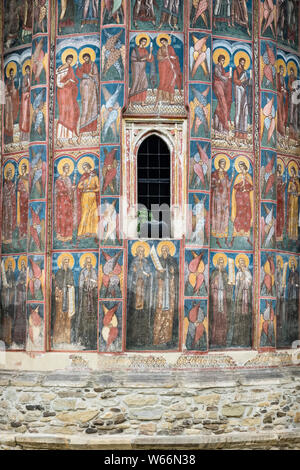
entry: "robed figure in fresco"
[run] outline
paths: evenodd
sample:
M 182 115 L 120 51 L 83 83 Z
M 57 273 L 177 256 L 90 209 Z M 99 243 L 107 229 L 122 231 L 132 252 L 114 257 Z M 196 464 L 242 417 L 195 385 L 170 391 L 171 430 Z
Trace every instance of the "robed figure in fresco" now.
M 289 165 L 290 182 L 289 180 L 287 191 L 288 192 L 287 209 L 287 234 L 290 244 L 298 241 L 298 216 L 299 218 L 298 210 L 300 191 L 300 185 L 299 180 L 297 174 L 298 169 L 296 163 L 291 162 Z
M 76 186 L 72 184 L 71 178 L 68 176 L 71 172 L 71 166 L 74 163 L 69 159 L 63 159 L 58 166 L 59 176 L 56 180 L 54 194 L 54 223 L 57 240 L 64 242 L 69 242 L 72 240 L 73 232 L 74 206 L 75 206 L 75 190 Z
M 164 36 L 162 35 L 157 37 L 157 44 L 159 45 L 159 49 L 157 55 L 159 78 L 159 85 L 157 91 L 156 104 L 161 101 L 165 101 L 171 104 L 175 103 L 175 87 L 176 85 L 181 95 L 182 79 L 182 75 L 180 67 L 179 59 L 175 52 L 174 48 L 170 44 L 171 40 L 168 35 Z
M 219 240 L 225 238 L 225 243 L 227 244 L 228 231 L 229 225 L 230 199 L 230 190 L 233 178 L 229 179 L 227 171 L 230 165 L 229 159 L 221 158 L 216 157 L 215 161 L 216 171 L 213 172 L 211 178 L 211 235 L 216 238 L 217 245 L 221 248 Z
M 92 133 L 92 137 L 97 135 L 97 124 L 99 104 L 99 72 L 96 63 L 92 61 L 90 53 L 84 53 L 82 57 L 83 59 L 83 64 L 76 69 L 76 74 L 80 81 L 81 110 L 80 121 L 78 144 L 81 144 L 82 133 Z
M 81 27 L 86 24 L 96 24 L 98 23 L 99 11 L 99 0 L 82 0 L 82 14 Z
M 12 343 L 12 330 L 14 317 L 15 301 L 15 260 L 12 258 L 8 258 L 5 262 L 2 259 L 1 270 L 1 279 L 2 283 L 1 288 L 1 304 L 0 333 L 0 339 L 4 342 L 6 347 L 10 347 Z
M 283 162 L 279 162 L 277 159 L 277 181 L 276 188 L 277 200 L 276 223 L 276 242 L 283 242 L 283 236 L 285 221 L 285 193 L 286 183 L 284 182 L 283 175 L 284 170 L 283 166 Z
M 213 118 L 213 126 L 216 131 L 228 133 L 229 132 L 230 118 L 230 113 L 232 101 L 232 80 L 230 76 L 230 72 L 225 72 L 224 66 L 225 60 L 225 56 L 222 54 L 220 54 L 217 59 L 217 63 L 214 68 L 213 81 L 212 89 L 217 98 L 217 106 L 214 113 Z
M 69 144 L 73 145 L 72 138 L 79 135 L 78 131 L 80 112 L 79 106 L 77 102 L 78 89 L 77 88 L 78 80 L 75 75 L 72 67 L 73 59 L 73 54 L 68 54 L 64 64 L 59 67 L 56 71 L 57 97 L 59 112 L 59 116 L 57 124 L 57 130 L 56 134 L 57 144 L 61 148 L 63 145 L 60 139 L 68 139 Z
M 100 189 L 99 183 L 99 179 L 90 162 L 85 160 L 82 166 L 83 173 L 78 183 L 77 188 L 78 212 L 77 220 L 79 224 L 77 234 L 78 239 L 97 236 L 98 226 L 98 209 L 100 201 L 99 193 Z
M 4 170 L 4 180 L 2 198 L 2 244 L 11 244 L 13 237 L 13 233 L 16 227 L 16 186 L 13 180 L 15 170 L 12 164 L 8 163 Z
M 210 332 L 209 336 L 210 340 L 210 346 L 213 348 L 217 347 L 225 348 L 226 346 L 227 337 L 233 292 L 233 286 L 229 284 L 229 277 L 226 271 L 227 259 L 226 255 L 221 253 L 214 256 L 213 261 L 215 268 L 212 272 L 210 278 L 210 323 L 209 321 Z
M 296 257 L 292 256 L 289 261 L 289 272 L 287 284 L 287 346 L 292 347 L 292 342 L 299 339 L 299 283 L 300 281 L 299 276 L 299 272 L 297 268 L 297 262 Z
M 180 13 L 180 9 L 182 1 L 183 0 L 162 0 L 162 7 L 161 12 L 160 23 L 158 27 L 158 30 L 162 28 L 165 24 L 169 25 L 172 29 L 178 30 L 178 22 Z
M 249 113 L 248 104 L 249 99 L 252 99 L 251 88 L 250 89 L 251 79 L 247 75 L 245 68 L 246 61 L 244 57 L 240 57 L 238 65 L 234 70 L 233 75 L 234 94 L 235 100 L 235 117 L 234 121 L 235 129 L 235 137 L 241 139 L 247 140 L 248 130 L 248 117 Z
M 230 246 L 232 247 L 235 237 L 247 237 L 248 242 L 252 247 L 252 242 L 250 238 L 250 230 L 253 224 L 253 183 L 251 175 L 248 173 L 249 163 L 246 164 L 244 160 L 240 160 L 236 162 L 236 168 L 239 173 L 235 179 L 233 184 L 232 199 L 231 220 L 232 220 L 234 229 Z
M 98 293 L 97 289 L 98 283 L 98 276 L 95 268 L 96 264 L 96 257 L 91 253 L 90 255 L 83 255 L 81 258 L 80 263 L 83 267 L 80 273 L 78 285 L 79 289 L 79 293 L 78 300 L 79 304 L 78 313 L 78 318 L 76 330 L 77 338 L 77 342 L 81 344 L 86 350 L 92 350 L 97 348 L 97 311 Z
M 129 268 L 128 277 L 128 296 L 127 319 L 127 339 L 126 344 L 127 348 L 146 347 L 151 344 L 151 332 L 150 330 L 152 309 L 153 279 L 150 264 L 148 259 L 150 248 L 148 244 L 144 242 L 135 242 L 131 250 L 134 258 Z
M 233 332 L 231 345 L 234 347 L 251 347 L 252 333 L 252 276 L 250 270 L 248 269 L 249 259 L 245 254 L 239 254 L 236 259 L 236 264 L 238 271 L 236 275 L 235 290 L 235 298 L 233 320 L 232 318 L 231 327 Z
M 69 344 L 71 343 L 71 334 L 72 318 L 75 313 L 75 290 L 74 279 L 72 269 L 74 262 L 72 255 L 65 253 L 59 256 L 57 263 L 59 268 L 54 278 L 54 290 L 53 294 L 55 297 L 55 315 L 53 329 L 53 347 L 64 343 Z
M 17 119 L 19 108 L 19 91 L 15 85 L 15 79 L 14 77 L 15 71 L 12 66 L 9 70 L 9 76 L 5 88 L 5 100 L 4 115 L 5 119 L 4 134 L 4 140 L 5 144 L 12 143 L 14 138 L 14 123 Z
M 146 67 L 147 63 L 151 63 L 151 69 L 150 76 L 155 75 L 155 68 L 153 72 L 154 61 L 154 57 L 152 54 L 152 46 L 150 46 L 150 53 L 146 48 L 148 42 L 149 44 L 149 36 L 144 36 L 139 38 L 138 44 L 133 50 L 131 54 L 131 74 L 132 84 L 129 93 L 129 102 L 134 104 L 135 103 L 139 103 L 145 106 L 147 95 L 148 85 L 148 81 L 146 71 Z
M 288 93 L 289 112 L 288 115 L 289 139 L 290 138 L 297 140 L 298 136 L 299 128 L 299 111 L 298 113 L 299 103 L 298 99 L 299 91 L 299 82 L 297 78 L 297 70 L 292 66 L 290 68 L 290 72 L 287 85 Z
M 156 272 L 154 282 L 155 283 L 154 294 L 154 314 L 153 337 L 153 345 L 158 346 L 169 346 L 172 342 L 174 334 L 175 320 L 175 313 L 177 313 L 178 293 L 178 266 L 176 261 L 173 257 L 175 253 L 175 247 L 172 243 L 162 242 L 158 245 L 157 250 L 159 257 L 158 259 L 159 263 L 155 262 Z M 155 259 L 154 250 L 152 249 L 151 253 L 152 259 Z
M 277 256 L 276 261 L 275 281 L 276 289 L 276 319 L 277 333 L 276 344 L 279 348 L 286 344 L 287 327 L 287 307 L 285 299 L 286 279 L 286 274 L 284 277 L 284 267 L 283 260 L 281 256 Z
M 24 347 L 26 340 L 26 286 L 27 276 L 26 257 L 22 257 L 18 260 L 22 262 L 21 263 L 20 270 L 17 276 L 16 282 L 15 303 L 15 311 L 13 329 L 12 336 L 13 342 L 19 346 Z
M 19 121 L 20 137 L 20 141 L 29 141 L 30 127 L 30 88 L 31 84 L 30 77 L 30 67 L 28 64 L 25 68 L 25 73 L 22 80 L 21 87 L 21 95 L 20 114 Z
M 19 167 L 21 168 L 21 172 L 18 178 L 17 185 L 17 214 L 18 238 L 20 240 L 27 238 L 28 220 L 28 210 L 29 188 L 28 161 L 27 160 L 20 161 Z
M 136 29 L 138 25 L 137 21 L 147 22 L 152 22 L 153 26 L 155 26 L 156 18 L 154 10 L 154 5 L 153 7 L 154 0 L 136 0 L 133 9 L 133 23 Z
M 281 64 L 279 67 L 279 71 L 277 74 L 277 129 L 278 133 L 284 137 L 286 135 L 286 131 L 288 115 L 288 92 L 286 86 L 284 72 L 284 68 Z

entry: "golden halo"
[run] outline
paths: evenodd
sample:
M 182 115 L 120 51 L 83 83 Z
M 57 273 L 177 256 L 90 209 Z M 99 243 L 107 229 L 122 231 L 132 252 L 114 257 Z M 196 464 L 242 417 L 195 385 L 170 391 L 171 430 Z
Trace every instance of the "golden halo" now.
M 7 173 L 10 168 L 12 171 L 12 180 L 15 174 L 15 166 L 10 162 L 9 162 L 5 165 L 4 170 L 4 176 L 6 180 L 7 176 Z
M 74 163 L 72 159 L 70 158 L 64 158 L 60 160 L 57 166 L 58 173 L 61 175 L 63 174 L 63 168 L 66 163 L 69 165 L 70 169 L 68 175 L 72 174 L 74 170 Z
M 222 48 L 217 48 L 213 53 L 213 60 L 214 64 L 218 65 L 218 59 L 219 55 L 224 55 L 225 59 L 224 63 L 224 67 L 225 69 L 228 65 L 230 61 L 230 57 L 229 53 L 226 49 Z
M 280 157 L 277 157 L 277 167 L 278 169 L 278 164 L 281 164 L 282 169 L 280 175 L 281 177 L 283 173 L 285 168 L 285 165 L 283 161 Z
M 219 169 L 219 162 L 222 158 L 223 159 L 226 161 L 225 170 L 226 172 L 230 167 L 230 161 L 228 157 L 224 154 L 217 154 L 214 159 L 214 165 L 217 170 Z
M 24 158 L 23 157 L 19 163 L 18 168 L 19 174 L 21 174 L 21 169 L 23 164 L 27 165 L 26 166 L 26 170 L 27 169 L 26 173 L 28 173 L 29 169 L 29 163 L 28 159 Z
M 227 256 L 223 253 L 216 253 L 213 257 L 213 263 L 215 267 L 217 267 L 219 259 L 222 258 L 223 258 L 224 262 L 224 266 L 227 266 Z
M 160 258 L 161 256 L 161 251 L 163 246 L 167 246 L 169 248 L 169 252 L 171 256 L 174 256 L 176 252 L 176 248 L 174 244 L 170 241 L 163 241 L 159 243 L 157 247 L 157 252 Z
M 283 65 L 284 71 L 283 75 L 285 78 L 287 71 L 286 65 L 283 59 L 278 59 L 276 62 L 276 70 L 278 74 L 279 72 L 279 67 Z
M 80 258 L 80 259 L 79 263 L 81 268 L 84 268 L 85 262 L 87 258 L 91 258 L 91 262 L 93 267 L 95 268 L 97 263 L 97 261 L 96 256 L 92 253 L 84 253 Z
M 239 64 L 239 60 L 243 58 L 245 60 L 245 64 L 244 69 L 247 70 L 250 66 L 251 61 L 249 56 L 247 52 L 243 51 L 238 51 L 234 56 L 234 62 L 237 68 Z
M 137 241 L 132 245 L 131 250 L 132 255 L 135 256 L 137 255 L 137 250 L 139 247 L 143 247 L 145 251 L 145 257 L 148 257 L 150 252 L 150 247 L 148 243 L 147 242 Z
M 242 253 L 238 255 L 235 260 L 235 264 L 238 269 L 239 265 L 239 261 L 240 259 L 244 259 L 246 267 L 250 266 L 249 265 L 249 260 L 248 256 Z
M 291 269 L 291 263 L 292 259 L 293 259 L 295 263 L 295 267 L 297 268 L 298 262 L 297 264 L 297 260 L 295 256 L 291 256 L 289 260 L 289 266 Z
M 74 260 L 73 256 L 69 253 L 62 253 L 57 259 L 57 264 L 59 268 L 61 268 L 63 259 L 68 258 L 69 260 L 69 265 L 71 269 L 73 268 L 74 264 Z
M 27 256 L 23 256 L 25 255 L 21 256 L 20 256 L 18 260 L 18 268 L 20 272 L 21 270 L 21 262 L 24 261 L 25 261 L 26 268 L 27 266 Z
M 13 263 L 12 264 L 12 270 L 15 271 L 16 267 L 16 263 L 14 258 L 13 257 L 9 257 L 7 258 L 6 258 L 4 263 L 5 269 L 5 271 L 7 271 L 9 262 Z
M 31 59 L 27 59 L 24 63 L 22 67 L 22 71 L 23 77 L 26 73 L 26 71 L 25 70 L 27 66 L 30 66 L 30 71 L 31 69 Z
M 139 46 L 139 41 L 140 43 L 141 38 L 145 38 L 147 41 L 145 47 L 149 47 L 148 46 L 150 42 L 150 38 L 148 34 L 141 33 L 137 35 L 135 39 L 136 45 Z
M 72 48 L 67 48 L 69 49 L 64 50 L 61 56 L 62 63 L 65 64 L 66 62 L 66 58 L 68 55 L 72 55 L 73 57 L 73 59 L 71 63 L 71 66 L 74 66 L 76 63 L 78 59 L 78 54 L 76 50 Z
M 236 158 L 234 164 L 235 168 L 238 173 L 241 173 L 241 170 L 239 168 L 239 163 L 243 162 L 245 163 L 247 167 L 247 171 L 249 171 L 250 164 L 248 159 L 246 157 L 242 156 Z
M 282 269 L 283 267 L 283 263 L 284 265 L 283 260 L 283 258 L 279 255 L 277 256 L 276 257 L 276 265 L 278 260 L 280 261 L 280 265 Z
M 84 173 L 83 166 L 84 163 L 89 163 L 91 165 L 91 169 L 94 170 L 95 166 L 95 162 L 94 161 L 91 157 L 87 156 L 86 157 L 82 157 L 77 164 L 77 167 L 80 174 L 82 174 Z
M 11 61 L 11 63 L 10 61 L 6 67 L 6 77 L 9 78 L 9 74 L 11 69 L 13 69 L 14 74 L 12 75 L 15 76 L 16 76 L 17 70 L 17 66 L 15 62 Z
M 158 35 L 156 39 L 156 42 L 159 47 L 161 47 L 161 39 L 165 39 L 167 40 L 169 45 L 171 44 L 171 39 L 170 35 L 162 33 Z
M 80 51 L 79 56 L 79 60 L 82 65 L 84 62 L 83 57 L 86 53 L 90 55 L 91 61 L 94 62 L 96 57 L 96 53 L 95 53 L 94 49 L 90 48 L 91 47 L 87 47 Z
M 291 69 L 295 70 L 294 71 L 294 74 L 296 78 L 297 76 L 297 67 L 295 63 L 295 62 L 290 60 L 287 65 L 287 72 L 289 76 L 290 74 Z
M 290 161 L 288 165 L 288 171 L 290 176 L 292 176 L 291 173 L 291 168 L 294 168 L 297 176 L 298 174 L 298 167 L 295 161 Z

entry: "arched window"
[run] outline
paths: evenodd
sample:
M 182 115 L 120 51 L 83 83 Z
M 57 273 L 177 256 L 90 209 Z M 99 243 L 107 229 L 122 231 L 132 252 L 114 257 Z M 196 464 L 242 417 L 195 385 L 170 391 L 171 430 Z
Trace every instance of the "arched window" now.
M 139 147 L 137 158 L 137 162 L 138 208 L 138 233 L 141 238 L 169 238 L 171 233 L 170 228 L 170 206 L 171 186 L 170 163 L 170 152 L 166 143 L 158 135 L 154 134 L 146 138 Z

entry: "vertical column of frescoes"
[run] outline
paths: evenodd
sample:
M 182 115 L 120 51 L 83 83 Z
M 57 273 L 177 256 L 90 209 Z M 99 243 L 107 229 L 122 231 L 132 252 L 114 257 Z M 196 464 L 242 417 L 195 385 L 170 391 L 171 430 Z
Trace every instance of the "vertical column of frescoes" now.
M 54 119 L 54 151 L 52 179 L 52 232 L 50 349 L 54 351 L 63 350 L 77 350 L 96 351 L 98 342 L 97 334 L 98 322 L 98 284 L 99 250 L 100 186 L 99 166 L 100 154 L 100 19 L 100 2 L 74 0 L 70 1 L 56 0 L 55 74 Z
M 100 173 L 100 198 L 101 204 L 99 230 L 100 247 L 99 286 L 99 352 L 121 352 L 123 348 L 123 295 L 124 243 L 120 225 L 121 203 L 121 124 L 121 112 L 124 102 L 124 87 L 126 70 L 126 35 L 125 31 L 126 11 L 126 3 L 122 1 L 108 6 L 108 2 L 103 2 L 101 10 L 101 68 L 100 72 L 101 88 L 100 96 L 101 102 Z
M 188 24 L 186 41 L 188 53 L 187 68 L 187 74 L 188 98 L 190 111 L 189 120 L 189 152 L 188 175 L 188 193 L 187 202 L 188 206 L 187 225 L 184 254 L 184 307 L 183 330 L 183 349 L 187 351 L 207 351 L 209 334 L 208 329 L 209 262 L 210 216 L 211 141 L 211 137 L 212 59 L 212 24 L 211 20 L 212 8 L 211 2 L 190 1 L 188 11 Z
M 3 1 L 2 6 L 4 14 L 3 21 L 3 47 L 1 53 L 3 57 L 3 74 L 5 85 L 5 103 L 3 112 L 2 131 L 2 163 L 1 167 L 2 195 L 1 234 L 1 256 L 0 333 L 0 340 L 4 342 L 7 350 L 25 350 L 27 342 L 28 332 L 26 316 L 27 237 L 29 186 L 29 164 L 28 145 L 30 138 L 30 93 L 32 30 L 32 2 L 28 1 L 24 2 L 18 1 L 13 2 Z
M 253 271 L 254 221 L 254 168 L 253 145 L 253 60 L 252 23 L 253 9 L 252 2 L 241 1 L 223 2 L 214 0 L 212 7 L 212 101 L 211 113 L 212 137 L 211 143 L 212 151 L 210 187 L 210 249 L 209 272 L 209 349 L 214 350 L 253 347 L 253 297 L 254 275 Z
M 29 104 L 31 108 L 29 156 L 29 196 L 28 219 L 28 240 L 27 247 L 28 257 L 27 280 L 27 306 L 28 340 L 26 347 L 26 351 L 45 351 L 46 334 L 46 268 L 47 234 L 48 230 L 47 217 L 47 205 L 49 156 L 49 137 L 48 130 L 49 112 L 48 114 L 50 96 L 49 89 L 49 81 L 50 45 L 49 32 L 50 28 L 49 1 L 39 2 L 33 1 L 33 27 L 30 100 Z

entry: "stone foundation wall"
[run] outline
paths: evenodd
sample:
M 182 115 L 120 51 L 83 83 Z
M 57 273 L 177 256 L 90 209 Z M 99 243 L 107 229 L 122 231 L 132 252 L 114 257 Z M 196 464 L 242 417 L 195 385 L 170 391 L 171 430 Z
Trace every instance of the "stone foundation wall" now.
M 0 449 L 21 448 L 125 448 L 147 448 L 163 446 L 167 448 L 248 448 L 300 448 L 300 367 L 291 366 L 271 369 L 193 370 L 108 371 L 69 370 L 46 372 L 28 372 L 0 371 Z

